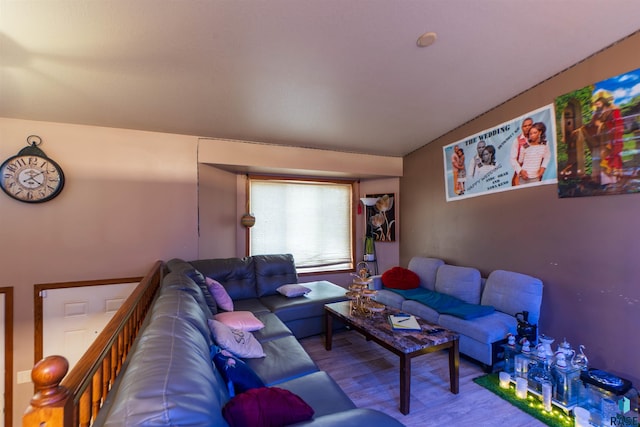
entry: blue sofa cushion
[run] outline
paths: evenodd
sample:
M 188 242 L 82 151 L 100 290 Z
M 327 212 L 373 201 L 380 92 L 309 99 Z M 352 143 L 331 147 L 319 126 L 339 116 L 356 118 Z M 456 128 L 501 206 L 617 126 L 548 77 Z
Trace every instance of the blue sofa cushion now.
M 397 293 L 403 296 L 407 299 L 416 301 L 432 308 L 442 314 L 449 314 L 464 319 L 471 319 L 487 315 L 492 313 L 496 310 L 491 306 L 484 306 L 476 304 L 470 304 L 452 296 L 422 288 L 418 288 L 409 290 L 403 290 L 384 288 L 390 291 Z
M 245 362 L 222 349 L 215 346 L 216 350 L 212 358 L 215 365 L 224 380 L 227 384 L 230 396 L 232 397 L 239 393 L 255 388 L 264 387 L 264 383 L 250 367 Z
M 490 306 L 486 306 L 474 304 L 463 303 L 453 307 L 447 308 L 439 312 L 442 314 L 447 314 L 455 316 L 459 318 L 468 320 L 473 319 L 491 314 L 495 311 L 494 307 Z
M 398 293 L 386 289 L 380 288 L 375 296 L 374 295 L 375 300 L 387 306 L 399 309 L 402 309 L 403 304 L 407 301 L 403 296 Z
M 425 290 L 422 294 L 409 297 L 410 299 L 418 301 L 435 309 L 440 312 L 444 310 L 453 308 L 458 305 L 462 304 L 462 301 L 454 297 L 438 292 Z
M 390 291 L 400 294 L 406 299 L 414 300 L 422 303 L 440 312 L 442 310 L 456 306 L 462 303 L 462 301 L 454 297 L 441 293 L 422 288 L 418 288 L 409 290 L 401 290 L 389 288 L 384 288 Z

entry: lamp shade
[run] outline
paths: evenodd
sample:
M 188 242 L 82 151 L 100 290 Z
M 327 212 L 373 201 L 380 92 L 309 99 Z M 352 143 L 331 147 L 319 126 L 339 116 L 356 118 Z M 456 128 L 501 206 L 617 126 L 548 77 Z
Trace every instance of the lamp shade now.
M 364 197 L 359 199 L 365 206 L 374 206 L 378 200 L 378 198 L 376 197 Z

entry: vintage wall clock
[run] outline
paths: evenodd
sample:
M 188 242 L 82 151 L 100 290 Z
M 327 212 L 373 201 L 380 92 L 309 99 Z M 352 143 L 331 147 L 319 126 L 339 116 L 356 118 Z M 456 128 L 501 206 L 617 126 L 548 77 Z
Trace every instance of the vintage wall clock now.
M 45 153 L 38 147 L 42 142 L 41 138 L 36 135 L 32 135 L 27 138 L 28 146 L 20 150 L 18 154 L 5 160 L 0 167 L 0 186 L 5 193 L 17 200 L 28 203 L 38 203 L 50 200 L 57 196 L 62 190 L 64 186 L 64 175 L 61 167 L 53 160 L 47 157 Z

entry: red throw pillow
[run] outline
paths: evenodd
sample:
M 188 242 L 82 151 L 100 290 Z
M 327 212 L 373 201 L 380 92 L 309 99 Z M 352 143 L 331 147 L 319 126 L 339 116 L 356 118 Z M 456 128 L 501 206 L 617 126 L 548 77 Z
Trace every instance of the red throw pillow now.
M 224 407 L 222 412 L 225 419 L 231 427 L 271 427 L 282 426 L 312 419 L 314 410 L 297 395 L 287 390 L 276 387 L 262 387 L 248 390 L 230 399 Z
M 385 287 L 405 290 L 418 288 L 420 280 L 417 274 L 410 270 L 402 267 L 394 267 L 389 270 L 385 271 L 382 276 L 382 282 Z

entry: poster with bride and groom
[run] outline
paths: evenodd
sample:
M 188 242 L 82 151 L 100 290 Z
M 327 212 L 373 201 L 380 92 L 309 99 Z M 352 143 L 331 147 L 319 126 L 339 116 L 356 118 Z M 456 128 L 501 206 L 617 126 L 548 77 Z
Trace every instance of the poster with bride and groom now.
M 451 201 L 493 193 L 533 186 L 557 183 L 556 150 L 556 122 L 554 114 L 553 103 L 443 147 L 446 200 Z

